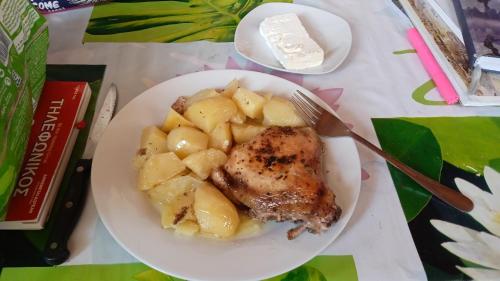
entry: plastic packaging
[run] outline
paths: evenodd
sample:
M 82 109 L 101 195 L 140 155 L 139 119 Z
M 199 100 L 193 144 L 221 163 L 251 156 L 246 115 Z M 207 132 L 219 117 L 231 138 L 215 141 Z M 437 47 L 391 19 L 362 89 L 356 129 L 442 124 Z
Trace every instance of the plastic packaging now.
M 31 3 L 42 13 L 47 13 L 58 12 L 70 9 L 85 7 L 99 3 L 107 1 L 108 0 L 31 0 Z
M 22 162 L 27 143 L 35 108 L 44 84 L 48 43 L 48 30 L 46 20 L 25 0 L 0 0 L 0 221 L 4 218 L 9 199 L 16 182 Z

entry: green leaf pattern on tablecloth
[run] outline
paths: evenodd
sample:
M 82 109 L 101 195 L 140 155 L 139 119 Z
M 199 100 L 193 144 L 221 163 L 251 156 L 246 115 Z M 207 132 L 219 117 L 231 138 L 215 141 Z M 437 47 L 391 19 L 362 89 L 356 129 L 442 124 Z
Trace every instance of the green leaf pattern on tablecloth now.
M 269 2 L 293 2 L 289 0 L 200 0 L 156 1 L 134 1 L 116 0 L 111 3 L 95 7 L 91 16 L 84 38 L 85 42 L 189 42 L 203 40 L 222 42 L 229 42 L 233 41 L 236 26 L 245 15 L 257 6 Z
M 394 51 L 393 54 L 396 55 L 411 54 L 415 54 L 416 52 L 416 50 L 414 49 L 404 49 L 406 50 L 402 50 Z
M 414 124 L 418 124 L 430 129 L 440 145 L 443 160 L 448 162 L 462 170 L 481 175 L 484 167 L 489 166 L 500 172 L 499 162 L 500 156 L 500 118 L 492 117 L 440 117 L 438 118 L 401 118 L 401 120 L 405 120 Z
M 433 117 L 425 118 L 372 119 L 381 147 L 385 150 L 412 167 L 433 178 L 439 179 L 443 160 L 465 171 L 481 175 L 484 166 L 489 166 L 500 172 L 500 118 L 490 117 Z M 407 221 L 411 221 L 425 206 L 432 196 L 425 190 L 405 175 L 390 166 L 390 172 L 397 190 Z
M 491 159 L 488 164 L 488 166 L 489 166 L 496 170 L 496 171 L 500 171 L 500 158 L 495 158 L 497 159 Z
M 412 93 L 412 98 L 414 101 L 423 105 L 427 105 L 438 106 L 446 105 L 448 104 L 444 101 L 430 100 L 426 98 L 427 94 L 432 90 L 437 88 L 432 78 L 416 88 Z M 394 55 L 415 54 L 418 52 L 414 49 L 406 49 L 404 50 L 398 50 L 393 52 Z
M 373 119 L 373 123 L 376 130 L 379 141 L 383 150 L 415 169 L 432 178 L 439 180 L 442 164 L 441 151 L 438 143 L 431 131 L 425 127 L 411 123 L 407 121 L 396 119 Z M 398 170 L 390 166 L 390 172 L 394 182 L 407 221 L 412 221 L 426 205 L 432 197 L 430 193 L 406 175 Z
M 83 281 L 181 281 L 183 280 L 164 274 L 145 265 L 140 263 L 133 263 L 129 264 L 89 265 L 81 265 L 49 267 L 9 268 L 4 268 L 0 277 L 0 281 L 23 281 L 27 280 L 34 281 L 60 280 Z M 317 256 L 305 264 L 291 271 L 267 280 L 266 281 L 351 281 L 358 280 L 353 256 Z
M 441 152 L 439 145 L 429 129 L 403 120 L 393 119 L 373 119 L 373 123 L 382 149 L 413 168 L 432 178 L 439 180 L 442 165 Z M 407 221 L 411 221 L 422 210 L 432 197 L 430 193 L 406 175 L 393 167 L 389 166 L 392 178 L 394 182 Z
M 436 86 L 433 80 L 431 79 L 420 86 L 416 88 L 412 94 L 412 98 L 417 102 L 424 105 L 446 105 L 448 104 L 444 101 L 439 101 L 429 100 L 425 97 L 430 91 L 436 88 Z
M 133 278 L 138 281 L 173 281 L 182 280 L 162 273 L 156 270 L 152 269 L 148 269 L 148 270 L 142 272 L 135 275 Z
M 302 266 L 288 273 L 283 277 L 282 281 L 301 281 L 305 280 L 312 281 L 327 281 L 326 277 L 317 269 L 313 267 L 307 266 Z

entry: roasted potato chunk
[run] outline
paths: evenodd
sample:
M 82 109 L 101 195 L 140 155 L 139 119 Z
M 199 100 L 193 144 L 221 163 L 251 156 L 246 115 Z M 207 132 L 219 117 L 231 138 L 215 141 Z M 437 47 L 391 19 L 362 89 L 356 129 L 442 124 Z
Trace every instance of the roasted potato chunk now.
M 141 168 L 144 164 L 147 159 L 153 154 L 162 153 L 167 152 L 167 135 L 155 126 L 150 126 L 143 129 L 140 142 L 140 147 L 138 151 L 134 160 L 134 166 L 137 168 Z
M 161 223 L 164 228 L 169 228 L 173 227 L 175 228 L 177 224 L 187 220 L 191 221 L 195 220 L 193 205 L 194 201 L 194 193 L 193 191 L 187 192 L 180 195 L 173 201 L 168 204 L 163 205 L 163 208 L 161 216 Z
M 267 128 L 264 126 L 248 124 L 231 124 L 231 130 L 234 140 L 237 144 L 240 144 L 246 142 L 250 140 L 257 135 L 265 130 Z
M 169 151 L 175 152 L 175 154 L 181 158 L 184 158 L 190 154 L 206 149 L 208 146 L 209 137 L 204 133 L 194 128 L 190 127 L 179 127 L 174 129 L 168 134 L 167 139 L 167 146 Z
M 239 86 L 239 81 L 236 79 L 234 79 L 227 84 L 222 92 L 222 95 L 227 97 L 231 98 L 238 88 Z
M 146 161 L 143 166 L 139 171 L 138 186 L 140 190 L 148 190 L 164 182 L 185 171 L 186 167 L 184 163 L 177 157 L 175 153 L 171 152 L 156 154 L 151 155 Z
M 236 114 L 231 117 L 230 120 L 231 123 L 240 124 L 244 124 L 247 119 L 247 117 L 245 113 L 243 111 L 239 110 L 238 110 Z
M 172 129 L 177 128 L 183 126 L 192 127 L 196 127 L 193 123 L 186 119 L 180 114 L 174 110 L 170 109 L 168 114 L 163 123 L 162 128 L 163 131 L 169 133 Z
M 273 97 L 263 105 L 263 113 L 264 117 L 263 121 L 263 125 L 270 126 L 280 126 L 301 127 L 306 125 L 302 118 L 298 114 L 293 104 L 287 99 L 280 97 Z
M 225 153 L 217 149 L 211 148 L 210 149 L 201 151 L 194 153 L 183 159 L 183 163 L 200 178 L 204 180 L 209 176 L 213 169 L 223 165 L 227 161 L 227 157 Z
M 187 108 L 195 103 L 204 99 L 214 97 L 218 97 L 222 95 L 219 93 L 214 89 L 205 89 L 198 92 L 191 96 L 187 97 L 186 102 L 186 108 Z
M 193 123 L 199 128 L 205 132 L 208 133 L 214 129 L 217 124 L 223 123 L 228 121 L 236 114 L 238 109 L 236 105 L 230 98 L 222 97 L 213 97 L 204 99 L 193 104 L 187 109 L 185 113 L 185 117 Z
M 223 151 L 227 153 L 230 149 L 232 145 L 232 139 L 231 126 L 230 124 L 226 122 L 227 123 L 221 123 L 216 126 L 209 134 L 209 142 L 208 146 L 212 148 L 215 148 Z
M 252 218 L 245 214 L 240 214 L 239 219 L 240 217 L 240 223 L 237 231 L 237 235 L 240 237 L 250 237 L 254 236 L 259 233 L 262 229 L 262 222 Z
M 185 193 L 193 192 L 195 188 L 204 184 L 202 180 L 197 179 L 189 175 L 184 176 L 177 176 L 166 181 L 162 183 L 147 191 L 151 201 L 154 203 L 158 203 L 163 205 L 168 204 L 176 200 L 177 197 Z
M 239 224 L 239 218 L 238 213 L 234 205 L 216 188 L 207 182 L 206 184 L 196 189 L 194 195 L 194 212 L 202 232 L 208 233 L 221 238 L 226 238 L 235 234 Z
M 175 229 L 175 233 L 188 236 L 192 236 L 200 231 L 200 227 L 196 221 L 190 220 L 183 220 L 175 225 L 174 227 Z
M 232 98 L 237 105 L 240 110 L 246 114 L 249 118 L 255 119 L 261 117 L 262 113 L 263 106 L 265 102 L 265 98 L 247 89 L 243 88 L 238 88 L 235 92 Z

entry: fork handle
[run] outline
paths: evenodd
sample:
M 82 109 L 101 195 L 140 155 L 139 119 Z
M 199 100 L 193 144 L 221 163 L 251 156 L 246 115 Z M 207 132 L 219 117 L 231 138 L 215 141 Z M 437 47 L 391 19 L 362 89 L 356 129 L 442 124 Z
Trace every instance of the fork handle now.
M 360 143 L 364 145 L 382 157 L 395 167 L 407 175 L 427 190 L 440 199 L 455 208 L 464 212 L 468 212 L 472 210 L 474 206 L 472 201 L 461 193 L 450 188 L 408 166 L 391 155 L 380 149 L 367 140 L 350 130 L 350 136 Z

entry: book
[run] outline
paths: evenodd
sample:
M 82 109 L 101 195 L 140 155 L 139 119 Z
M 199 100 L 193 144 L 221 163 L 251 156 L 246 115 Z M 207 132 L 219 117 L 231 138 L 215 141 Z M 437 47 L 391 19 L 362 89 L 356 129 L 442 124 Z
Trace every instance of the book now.
M 445 73 L 462 100 L 463 94 L 467 92 L 467 86 L 470 81 L 469 66 L 466 51 L 460 37 L 457 36 L 449 26 L 446 20 L 442 20 L 442 15 L 428 2 L 424 0 L 400 0 L 400 1 L 408 16 L 421 35 L 427 45 L 438 63 Z
M 83 120 L 90 97 L 91 91 L 87 82 L 71 82 L 49 81 L 45 84 L 34 115 L 32 127 L 23 161 L 15 187 L 10 198 L 5 220 L 0 222 L 0 229 L 42 229 L 51 209 L 79 131 L 77 127 L 78 122 Z
M 482 60 L 490 60 L 491 70 L 500 71 L 500 41 L 500 6 L 492 4 L 495 1 L 465 0 L 455 0 L 453 1 L 461 29 L 471 66 Z
M 427 46 L 447 77 L 460 98 L 461 105 L 469 106 L 500 105 L 500 100 L 490 100 L 486 99 L 482 96 L 471 93 L 470 89 L 473 81 L 473 74 L 460 28 L 441 8 L 435 0 L 399 0 L 406 13 L 424 40 Z

